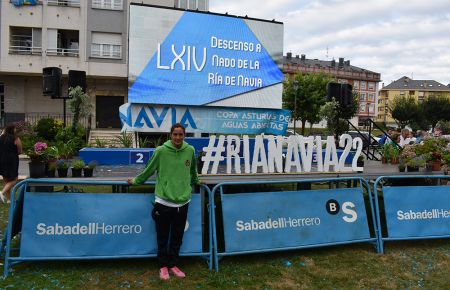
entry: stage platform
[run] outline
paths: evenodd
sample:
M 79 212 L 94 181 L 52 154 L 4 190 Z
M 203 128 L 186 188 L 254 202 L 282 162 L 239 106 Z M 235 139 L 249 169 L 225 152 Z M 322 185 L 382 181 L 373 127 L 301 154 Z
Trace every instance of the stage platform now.
M 275 173 L 267 174 L 263 173 L 251 174 L 215 174 L 199 175 L 200 179 L 207 184 L 217 184 L 223 182 L 257 181 L 274 180 L 282 181 L 284 180 L 307 179 L 329 178 L 340 177 L 362 177 L 369 181 L 374 180 L 380 176 L 405 175 L 415 175 L 419 174 L 428 175 L 442 175 L 443 171 L 425 172 L 425 168 L 421 168 L 420 172 L 399 172 L 397 165 L 384 164 L 379 161 L 370 161 L 365 160 L 364 172 L 360 173 L 354 172 L 347 173 L 339 172 L 334 172 L 320 173 L 316 172 L 304 173 Z M 94 172 L 94 177 L 90 178 L 80 178 L 83 180 L 101 180 L 124 181 L 135 176 L 141 172 L 145 165 L 103 165 L 96 168 Z M 20 160 L 19 173 L 21 180 L 29 176 L 28 167 L 28 160 Z M 225 172 L 225 166 L 221 165 L 218 172 Z M 68 179 L 75 180 L 75 178 L 68 177 Z M 154 178 L 149 179 L 153 180 Z

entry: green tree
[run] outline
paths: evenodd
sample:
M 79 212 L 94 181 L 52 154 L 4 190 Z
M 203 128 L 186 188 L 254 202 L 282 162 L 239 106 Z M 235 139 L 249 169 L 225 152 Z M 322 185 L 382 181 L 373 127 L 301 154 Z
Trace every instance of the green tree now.
M 292 120 L 300 120 L 302 125 L 302 135 L 305 135 L 305 126 L 307 121 L 311 123 L 316 123 L 321 120 L 317 117 L 320 111 L 320 107 L 325 103 L 327 94 L 326 90 L 327 84 L 331 79 L 329 75 L 322 73 L 316 74 L 296 74 L 293 79 L 289 80 L 284 83 L 283 102 L 283 106 L 284 108 L 292 111 Z M 298 89 L 294 90 L 294 81 L 298 81 Z
M 393 101 L 389 103 L 388 108 L 390 112 L 393 119 L 395 120 L 399 127 L 403 128 L 407 125 L 415 121 L 417 117 L 420 113 L 419 107 L 414 97 L 409 95 L 407 96 L 396 96 Z
M 90 101 L 90 97 L 85 93 L 83 92 L 81 86 L 74 87 L 76 88 L 70 87 L 69 90 L 69 106 L 72 113 L 74 114 L 72 128 L 74 132 L 76 132 L 79 121 L 80 118 L 88 116 L 91 112 L 92 108 L 92 105 Z
M 328 133 L 333 133 L 338 136 L 347 131 L 349 126 L 347 120 L 348 120 L 355 116 L 358 110 L 358 93 L 353 93 L 352 103 L 348 106 L 341 106 L 339 102 L 334 99 L 330 101 L 325 103 L 320 109 L 319 118 L 327 120 L 327 129 Z
M 449 120 L 450 116 L 449 117 L 450 109 L 450 101 L 446 97 L 438 96 L 431 96 L 421 104 L 423 115 L 429 124 L 434 128 L 439 121 L 444 120 Z

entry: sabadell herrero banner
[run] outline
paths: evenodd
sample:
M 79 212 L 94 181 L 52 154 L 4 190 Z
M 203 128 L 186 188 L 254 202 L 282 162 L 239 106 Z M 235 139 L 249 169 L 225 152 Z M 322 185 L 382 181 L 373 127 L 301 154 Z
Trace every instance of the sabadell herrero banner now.
M 265 108 L 280 109 L 282 104 L 282 81 L 283 75 L 280 69 L 282 65 L 283 37 L 283 23 L 180 10 L 152 6 L 130 5 L 129 55 L 129 82 L 128 103 L 211 106 Z

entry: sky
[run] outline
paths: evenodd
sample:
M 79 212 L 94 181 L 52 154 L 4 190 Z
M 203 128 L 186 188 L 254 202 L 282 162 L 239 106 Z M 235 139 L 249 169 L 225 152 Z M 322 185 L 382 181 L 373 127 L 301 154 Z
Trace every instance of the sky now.
M 381 74 L 381 82 L 387 85 L 403 76 L 418 80 L 435 80 L 445 85 L 450 84 L 450 0 L 314 0 L 310 1 L 298 0 L 280 0 L 272 1 L 250 0 L 210 0 L 209 7 L 210 12 L 225 13 L 279 21 L 284 23 L 284 56 L 288 51 L 295 55 L 305 54 L 307 59 L 329 60 L 343 58 L 350 61 L 352 65 L 376 72 Z

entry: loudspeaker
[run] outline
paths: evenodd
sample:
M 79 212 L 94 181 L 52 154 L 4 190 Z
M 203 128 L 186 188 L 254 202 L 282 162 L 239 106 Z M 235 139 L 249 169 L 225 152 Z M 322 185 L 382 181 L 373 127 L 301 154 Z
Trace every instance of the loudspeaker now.
M 336 101 L 340 102 L 341 94 L 341 84 L 337 83 L 333 83 L 331 82 L 327 84 L 327 101 L 332 101 L 333 97 Z
M 61 83 L 62 75 L 62 71 L 60 68 L 56 67 L 45 67 L 47 68 L 43 68 L 43 95 L 46 96 L 50 96 L 53 98 L 60 98 L 61 96 L 61 89 L 62 81 Z
M 333 97 L 334 97 L 337 102 L 339 102 L 340 106 L 343 107 L 347 107 L 352 104 L 353 98 L 352 87 L 350 84 L 328 83 L 327 88 L 327 101 L 331 101 Z
M 83 92 L 86 92 L 86 72 L 84 71 L 69 70 L 68 75 L 68 85 L 69 89 L 71 87 L 76 88 L 74 87 L 79 86 L 81 87 Z
M 352 86 L 349 84 L 341 84 L 341 94 L 340 103 L 342 107 L 347 107 L 351 105 L 353 100 Z

